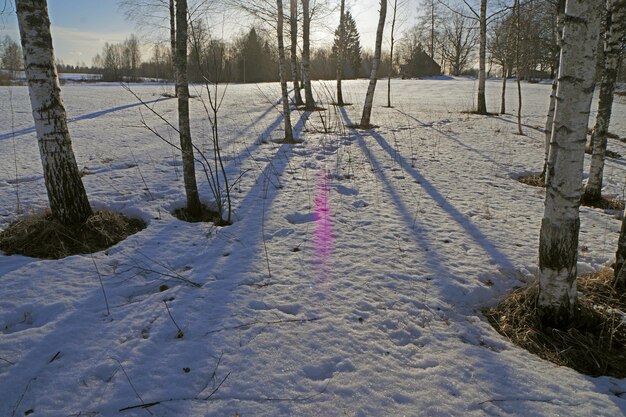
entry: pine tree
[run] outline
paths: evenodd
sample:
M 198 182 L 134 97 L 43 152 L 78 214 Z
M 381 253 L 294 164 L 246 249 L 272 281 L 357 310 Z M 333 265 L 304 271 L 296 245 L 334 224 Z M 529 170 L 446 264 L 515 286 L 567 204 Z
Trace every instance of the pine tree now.
M 358 77 L 360 71 L 362 59 L 361 56 L 362 51 L 360 43 L 360 36 L 357 29 L 355 20 L 354 19 L 349 11 L 346 11 L 344 18 L 344 43 L 341 42 L 341 36 L 340 27 L 335 31 L 334 42 L 332 49 L 334 57 L 337 57 L 337 53 L 339 49 L 339 45 L 343 45 L 342 53 L 343 57 L 343 78 L 346 79 Z

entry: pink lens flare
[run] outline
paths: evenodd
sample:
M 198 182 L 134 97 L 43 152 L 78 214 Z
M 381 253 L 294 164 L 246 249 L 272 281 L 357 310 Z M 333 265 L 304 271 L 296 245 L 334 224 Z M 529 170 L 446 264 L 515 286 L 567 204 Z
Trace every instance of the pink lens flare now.
M 332 221 L 330 207 L 328 177 L 326 172 L 321 172 L 317 174 L 316 188 L 316 192 L 314 212 L 315 223 L 313 240 L 315 248 L 315 262 L 318 275 L 318 281 L 324 281 L 328 279 L 330 274 L 330 261 L 332 256 L 334 237 L 332 229 Z

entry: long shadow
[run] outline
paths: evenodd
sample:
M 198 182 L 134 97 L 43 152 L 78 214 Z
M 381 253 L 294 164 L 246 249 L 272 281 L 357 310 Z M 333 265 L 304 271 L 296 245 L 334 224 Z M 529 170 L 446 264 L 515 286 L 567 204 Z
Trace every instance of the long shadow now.
M 261 200 L 268 209 L 281 190 L 269 178 L 282 176 L 293 154 L 292 145 L 284 144 L 279 146 L 274 156 L 258 176 L 252 188 L 239 204 L 237 211 L 239 220 L 224 231 L 231 237 L 214 238 L 208 247 L 196 246 L 173 261 L 193 264 L 191 280 L 205 285 L 201 289 L 189 289 L 189 299 L 193 300 L 201 292 L 213 315 L 193 322 L 184 330 L 192 338 L 211 333 L 201 355 L 206 363 L 217 362 L 225 346 L 226 332 L 211 332 L 222 327 L 225 319 L 238 314 L 233 310 L 242 308 L 235 300 L 237 287 L 244 283 L 236 274 L 250 272 L 261 249 L 263 226 L 259 220 Z M 98 320 L 93 306 L 103 306 L 102 295 L 99 288 L 90 292 L 86 298 L 78 301 L 74 311 L 55 324 L 53 331 L 40 339 L 33 348 L 7 369 L 0 386 L 6 394 L 0 409 L 8 415 L 15 404 L 22 401 L 17 414 L 31 406 L 37 396 L 46 392 L 58 395 L 51 386 L 42 386 L 39 380 L 53 380 L 64 372 L 49 363 L 55 352 L 73 352 L 73 366 L 86 366 L 84 371 L 89 375 L 96 371 L 88 367 L 96 363 L 104 365 L 111 356 L 111 350 L 117 350 L 117 358 L 123 363 L 134 357 L 138 362 L 126 363 L 126 370 L 131 376 L 143 373 L 150 374 L 153 362 L 158 361 L 163 368 L 169 365 L 167 351 L 158 353 L 158 358 L 149 343 L 130 343 L 126 349 L 119 348 L 118 334 L 112 334 L 107 324 L 95 323 L 103 327 L 103 342 L 98 349 L 76 350 L 75 345 L 82 332 L 92 335 L 94 323 L 83 318 L 84 325 L 76 328 L 65 324 L 74 323 L 88 311 L 94 315 L 88 319 Z M 141 314 L 133 304 L 112 309 L 113 318 L 118 322 L 127 320 L 129 329 Z M 143 246 L 154 245 L 158 242 L 175 242 L 178 237 L 170 225 L 151 236 L 151 242 L 145 242 Z M 129 253 L 119 256 L 141 267 L 145 265 L 156 271 L 160 267 L 151 262 L 146 263 L 142 255 L 131 248 Z M 155 380 L 150 394 L 145 394 L 147 402 L 171 397 L 166 386 L 159 386 L 159 382 Z M 116 276 L 115 283 L 106 281 L 105 285 L 113 292 L 112 286 L 128 281 L 136 273 L 131 269 Z M 189 384 L 188 399 L 193 401 L 193 397 L 211 375 L 210 371 L 194 384 Z M 203 232 L 194 225 L 177 229 L 179 234 Z M 303 114 L 294 127 L 294 133 L 300 134 L 308 114 Z M 243 247 L 236 236 L 254 236 L 253 244 Z M 124 392 L 128 388 L 121 378 L 113 389 Z M 168 344 L 166 349 L 175 349 L 176 355 L 181 352 L 181 344 Z M 183 352 L 192 360 L 197 360 L 199 352 Z M 117 409 L 99 410 L 107 415 L 117 415 Z M 154 309 L 161 317 L 167 314 L 164 309 Z M 92 399 L 98 395 L 97 388 L 90 395 Z M 71 386 L 66 380 L 59 388 Z M 109 255 L 115 256 L 117 250 L 113 249 Z M 231 380 L 245 375 L 232 375 Z M 216 281 L 209 281 L 210 276 L 216 277 Z M 223 253 L 233 254 L 224 258 Z M 24 397 L 18 398 L 23 391 Z
M 374 170 L 392 199 L 395 207 L 412 233 L 410 235 L 423 251 L 419 253 L 424 259 L 416 259 L 416 263 L 425 264 L 429 273 L 433 273 L 437 279 L 436 286 L 429 286 L 441 294 L 440 299 L 448 305 L 438 305 L 434 302 L 436 298 L 429 298 L 425 300 L 414 300 L 425 305 L 432 313 L 434 307 L 439 311 L 444 311 L 451 323 L 458 322 L 467 322 L 467 312 L 457 310 L 459 294 L 465 294 L 467 290 L 460 281 L 458 275 L 448 268 L 449 260 L 440 255 L 434 247 L 429 244 L 427 223 L 417 226 L 417 222 L 403 198 L 393 185 L 382 164 L 378 159 L 369 149 L 363 136 L 353 129 L 361 150 L 370 162 Z M 491 393 L 506 392 L 511 388 L 506 385 L 514 385 L 516 373 L 508 364 L 508 359 L 500 356 L 498 352 L 485 349 L 480 345 L 482 338 L 483 332 L 476 328 L 472 328 L 468 331 L 464 331 L 464 336 L 475 340 L 468 341 L 467 345 L 459 348 L 461 354 L 467 357 L 467 366 L 478 374 L 489 374 L 491 367 L 497 366 L 504 383 L 500 385 L 494 384 L 489 389 Z M 433 199 L 448 212 L 456 210 L 448 203 L 443 198 L 421 175 L 417 175 L 418 180 Z M 440 336 L 441 341 L 449 337 L 458 346 L 457 335 L 453 332 Z M 340 109 L 346 124 L 353 124 L 345 110 Z M 445 383 L 435 376 L 430 383 L 435 384 L 442 384 L 442 389 L 445 389 Z M 489 381 L 491 377 L 483 376 L 479 380 Z M 400 158 L 402 165 L 406 167 L 406 161 Z M 475 226 L 469 230 L 476 235 Z M 377 134 L 369 129 L 368 134 Z M 505 265 L 512 267 L 506 260 Z
M 509 120 L 501 116 L 493 115 L 491 115 L 487 117 L 489 117 L 503 121 L 507 123 L 513 124 L 517 126 L 517 122 L 515 121 Z M 522 123 L 522 126 L 529 129 L 534 130 L 541 133 L 545 133 L 545 129 L 534 126 L 529 125 Z
M 71 123 L 83 120 L 94 119 L 107 114 L 123 110 L 134 107 L 141 106 L 145 104 L 149 104 L 172 99 L 168 97 L 162 97 L 160 98 L 142 103 L 140 102 L 123 105 L 110 108 L 70 118 L 68 118 L 66 122 Z M 11 132 L 0 134 L 0 140 L 5 140 L 35 132 L 35 128 L 33 125 L 32 127 L 21 129 Z
M 482 151 L 479 150 L 464 143 L 456 137 L 436 128 L 429 124 L 425 123 L 414 116 L 396 108 L 393 109 L 406 117 L 411 119 L 418 123 L 422 127 L 431 129 L 454 142 L 466 149 L 470 151 L 475 153 L 485 159 L 493 163 L 499 167 L 503 169 L 508 171 L 508 167 Z
M 518 379 L 526 377 L 526 373 L 510 366 L 510 360 L 499 353 L 499 349 L 487 348 L 482 337 L 489 341 L 494 335 L 470 325 L 464 312 L 446 308 L 450 319 L 450 323 L 461 322 L 460 338 L 466 345 L 459 345 L 455 335 L 442 335 L 443 340 L 448 337 L 459 347 L 459 354 L 467 359 L 466 364 L 461 364 L 460 369 L 469 369 L 476 374 L 476 382 L 486 382 L 481 388 L 487 398 L 472 398 L 467 404 L 467 413 L 477 410 L 488 411 L 490 406 L 495 406 L 495 402 L 526 403 L 527 413 L 539 415 L 544 409 L 541 404 L 536 409 L 533 404 L 548 403 L 560 399 L 560 391 L 526 383 L 520 384 Z M 463 290 L 462 285 L 457 284 L 455 274 L 446 267 L 448 261 L 430 247 L 425 229 L 414 226 L 415 221 L 402 197 L 393 186 L 381 163 L 368 148 L 363 136 L 354 130 L 360 148 L 369 160 L 388 192 L 408 227 L 414 231 L 411 235 L 413 239 L 424 251 L 423 255 L 428 268 L 447 279 L 439 281 L 439 291 L 443 300 L 453 307 L 457 301 L 453 295 L 453 289 Z M 439 206 L 443 209 L 500 265 L 511 269 L 515 268 L 505 255 L 491 244 L 481 231 L 457 210 L 416 170 L 411 168 L 409 163 L 395 152 L 383 137 L 372 130 L 368 130 L 368 134 L 374 137 L 377 142 L 391 157 L 395 157 L 408 174 L 420 182 L 423 188 Z M 617 408 L 624 411 L 626 407 L 625 403 L 598 386 L 597 392 L 611 397 Z M 572 411 L 567 407 L 575 407 L 576 404 L 555 404 L 554 409 Z M 345 110 L 340 108 L 343 117 L 348 125 L 352 123 Z M 435 374 L 430 384 L 441 383 Z M 494 404 L 490 403 L 491 398 L 495 398 Z M 493 374 L 493 369 L 497 369 L 497 375 Z M 512 391 L 518 395 L 512 396 Z M 444 381 L 442 389 L 446 386 Z
M 395 152 L 383 136 L 373 130 L 367 131 L 387 153 L 398 162 L 405 172 L 412 176 L 438 205 L 449 214 L 452 219 L 463 228 L 468 235 L 490 256 L 495 263 L 509 270 L 515 270 L 516 268 L 506 255 L 493 245 L 480 229 L 459 211 L 422 175 L 402 156 Z M 350 124 L 352 123 L 344 109 L 340 109 L 345 120 Z

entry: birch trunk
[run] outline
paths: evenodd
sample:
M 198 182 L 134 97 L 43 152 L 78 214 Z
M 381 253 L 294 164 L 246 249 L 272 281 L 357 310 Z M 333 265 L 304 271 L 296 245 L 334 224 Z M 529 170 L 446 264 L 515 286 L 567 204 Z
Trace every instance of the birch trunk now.
M 172 68 L 175 87 L 174 88 L 174 96 L 177 97 L 178 93 L 177 88 L 178 80 L 176 58 L 176 20 L 174 0 L 169 0 L 170 29 L 170 36 L 171 58 L 171 62 Z
M 620 233 L 618 241 L 618 245 L 616 253 L 616 261 L 614 265 L 614 285 L 622 288 L 626 287 L 626 209 L 623 214 L 623 215 Z
M 521 21 L 520 8 L 519 0 L 515 1 L 516 15 L 516 79 L 518 97 L 517 122 L 518 130 L 518 135 L 523 135 L 522 124 L 521 120 L 522 106 L 521 77 L 520 59 L 519 55 L 521 34 L 520 21 Z
M 92 213 L 86 192 L 80 176 L 74 153 L 72 149 L 65 108 L 61 97 L 61 91 L 55 63 L 47 4 L 46 0 L 16 0 L 16 9 L 24 59 L 24 63 L 34 121 L 43 169 L 44 179 L 51 210 L 54 217 L 63 224 L 82 224 Z
M 553 165 L 548 167 L 548 174 L 551 179 L 546 189 L 544 216 L 541 225 L 539 249 L 539 293 L 537 303 L 538 312 L 545 325 L 561 327 L 571 321 L 576 303 L 576 287 L 578 236 L 580 224 L 579 214 L 585 143 L 594 82 L 595 56 L 600 19 L 601 0 L 568 0 L 566 6 L 552 141 L 558 149 Z
M 503 65 L 502 71 L 502 75 L 503 79 L 502 82 L 501 95 L 501 99 L 500 114 L 505 114 L 506 112 L 506 92 L 507 76 L 506 65 Z
M 387 0 L 381 0 L 380 5 L 381 6 L 377 31 L 376 38 L 375 51 L 370 78 L 360 125 L 363 128 L 368 128 L 370 125 L 370 121 L 375 89 L 376 88 L 378 67 L 379 67 L 381 56 L 381 50 L 384 27 L 386 16 L 387 4 Z
M 305 109 L 312 112 L 315 108 L 315 104 L 313 96 L 310 75 L 310 19 L 309 0 L 302 0 L 303 12 L 303 40 L 302 63 L 302 73 L 305 92 L 305 103 L 306 101 Z
M 283 35 L 283 22 L 284 20 L 282 0 L 277 0 L 277 33 L 278 45 L 279 63 L 280 81 L 281 87 L 285 135 L 284 142 L 287 143 L 294 143 L 290 115 L 288 91 L 286 76 L 286 65 Z
M 391 76 L 393 68 L 393 62 L 394 40 L 394 32 L 396 20 L 397 4 L 397 0 L 394 0 L 393 10 L 393 14 L 391 30 L 390 39 L 390 61 L 388 77 L 387 94 L 387 107 L 391 108 Z
M 290 58 L 291 68 L 291 73 L 293 82 L 295 102 L 296 106 L 300 106 L 304 104 L 300 89 L 300 80 L 297 62 L 297 44 L 298 34 L 297 29 L 298 25 L 297 16 L 297 0 L 290 0 L 290 38 L 291 42 L 290 49 L 291 54 Z
M 607 18 L 607 26 L 605 34 L 604 57 L 604 66 L 599 97 L 598 109 L 591 141 L 593 146 L 589 177 L 585 190 L 585 196 L 590 199 L 597 199 L 601 197 L 601 191 L 603 183 L 603 173 L 605 157 L 607 146 L 607 135 L 611 117 L 614 91 L 620 62 L 621 44 L 626 28 L 626 0 L 614 0 L 609 2 L 609 8 Z
M 339 43 L 337 46 L 337 67 L 336 71 L 337 99 L 337 106 L 344 106 L 345 104 L 343 99 L 342 88 L 343 69 L 344 49 L 345 27 L 344 29 L 345 11 L 345 0 L 341 0 L 340 5 L 340 14 L 339 37 Z
M 486 67 L 486 54 L 487 32 L 487 0 L 481 0 L 479 23 L 479 29 L 480 33 L 479 38 L 479 75 L 478 96 L 477 100 L 478 102 L 477 113 L 482 115 L 487 114 L 487 111 L 485 95 L 486 73 L 485 69 Z
M 188 28 L 187 13 L 187 0 L 176 0 L 176 62 L 178 107 L 179 129 L 180 144 L 182 155 L 184 183 L 187 201 L 187 212 L 192 217 L 199 217 L 202 210 L 198 192 L 195 174 L 195 161 L 189 121 L 189 93 L 187 73 L 187 42 L 188 38 L 187 33 Z
M 556 103 L 556 94 L 558 81 L 559 59 L 557 59 L 554 68 L 556 74 L 552 84 L 549 106 L 545 127 L 545 148 L 544 165 L 541 177 L 543 177 L 546 184 L 547 184 L 549 179 L 546 174 L 547 170 L 547 166 L 552 164 L 555 162 L 549 160 L 552 153 L 552 146 L 551 141 L 554 115 L 554 111 Z M 557 5 L 557 18 L 556 43 L 560 54 L 562 35 L 565 6 L 565 0 L 558 0 Z M 555 147 L 553 151 L 557 151 Z

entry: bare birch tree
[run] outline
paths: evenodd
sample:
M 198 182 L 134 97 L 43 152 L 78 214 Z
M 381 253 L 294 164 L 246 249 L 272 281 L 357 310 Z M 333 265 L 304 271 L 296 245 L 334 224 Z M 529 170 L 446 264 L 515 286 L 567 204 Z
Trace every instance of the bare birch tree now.
M 178 116 L 180 144 L 182 154 L 184 183 L 187 201 L 187 214 L 193 218 L 201 217 L 202 207 L 200 202 L 195 173 L 195 161 L 189 121 L 189 92 L 187 72 L 188 24 L 187 18 L 188 13 L 186 0 L 176 0 L 176 54 L 175 59 L 177 78 L 176 87 L 178 99 Z
M 609 0 L 605 34 L 604 53 L 604 65 L 600 89 L 598 108 L 592 137 L 593 149 L 588 181 L 585 188 L 585 198 L 589 200 L 596 200 L 601 198 L 601 194 L 605 156 L 607 145 L 607 135 L 611 117 L 615 85 L 619 67 L 622 44 L 622 40 L 626 31 L 626 0 Z
M 558 82 L 558 76 L 556 76 L 552 84 L 549 106 L 548 112 L 545 125 L 545 150 L 544 165 L 541 176 L 547 184 L 548 179 L 546 173 L 547 166 L 549 162 L 552 146 L 551 142 L 553 125 L 554 113 L 556 102 L 556 94 Z M 565 4 L 566 0 L 557 0 L 557 9 L 556 34 L 555 32 L 557 48 L 560 54 L 565 8 Z M 558 75 L 559 68 L 559 59 L 557 58 L 554 67 Z
M 487 0 L 481 0 L 480 5 L 480 13 L 478 17 L 479 23 L 479 81 L 477 97 L 477 114 L 487 114 L 487 110 L 485 94 L 486 78 L 486 53 L 487 31 Z
M 290 114 L 286 72 L 287 72 L 283 36 L 283 28 L 284 16 L 282 0 L 277 0 L 277 25 L 276 25 L 278 45 L 279 65 L 280 79 L 282 98 L 284 124 L 285 136 L 283 142 L 286 143 L 294 143 Z
M 376 36 L 375 52 L 372 63 L 372 67 L 370 75 L 370 79 L 364 105 L 360 126 L 363 128 L 367 128 L 371 126 L 370 121 L 374 96 L 378 75 L 378 68 L 380 63 L 382 42 L 384 27 L 386 18 L 387 4 L 387 0 L 380 0 L 380 8 L 379 19 Z
M 297 61 L 298 30 L 298 0 L 290 0 L 290 39 L 291 43 L 290 48 L 290 54 L 291 72 L 294 90 L 295 105 L 300 106 L 304 104 L 300 89 L 300 79 Z
M 93 213 L 91 209 L 72 148 L 66 113 L 61 96 L 61 91 L 54 56 L 47 4 L 46 0 L 16 0 L 16 9 L 24 59 L 25 70 L 28 83 L 33 118 L 35 125 L 46 187 L 51 210 L 54 217 L 63 224 L 81 224 Z
M 303 9 L 303 36 L 302 59 L 302 75 L 305 92 L 305 109 L 312 112 L 315 108 L 315 103 L 312 91 L 310 67 L 310 31 L 311 17 L 309 5 L 309 0 L 301 0 Z
M 539 251 L 539 292 L 537 302 L 538 313 L 545 325 L 560 327 L 572 319 L 576 302 L 576 288 L 578 237 L 580 225 L 579 212 L 584 155 L 588 121 L 593 90 L 597 38 L 599 33 L 601 0 L 568 0 L 566 5 L 552 140 L 556 145 L 556 153 L 553 164 L 549 164 L 548 171 L 551 181 L 547 184 L 544 214 L 541 225 Z
M 396 20 L 398 4 L 398 0 L 393 0 L 393 9 L 391 29 L 390 38 L 390 54 L 388 75 L 387 86 L 387 107 L 391 108 L 391 78 L 393 70 L 393 63 L 394 41 L 395 43 L 394 34 L 396 24 Z
M 345 105 L 343 97 L 342 87 L 343 71 L 343 65 L 345 45 L 345 0 L 340 0 L 340 12 L 339 35 L 339 41 L 336 54 L 337 63 L 336 74 L 336 85 L 337 93 L 336 104 L 339 106 L 343 106 Z

